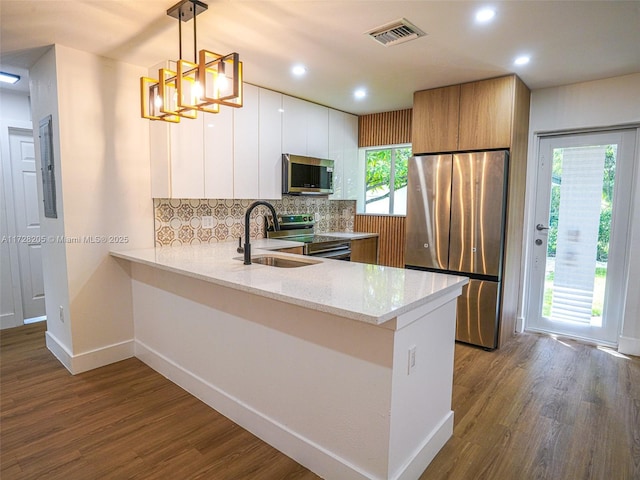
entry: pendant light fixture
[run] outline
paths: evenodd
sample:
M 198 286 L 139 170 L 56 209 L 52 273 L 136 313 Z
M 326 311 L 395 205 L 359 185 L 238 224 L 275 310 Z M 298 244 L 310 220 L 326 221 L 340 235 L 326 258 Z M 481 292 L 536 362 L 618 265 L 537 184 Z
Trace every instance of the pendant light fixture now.
M 175 70 L 164 68 L 159 69 L 158 78 L 141 77 L 141 114 L 143 118 L 178 123 L 182 117 L 192 119 L 197 118 L 197 112 L 218 113 L 221 106 L 242 107 L 242 63 L 237 52 L 223 56 L 207 50 L 197 51 L 197 39 L 196 16 L 208 9 L 208 5 L 197 0 L 183 0 L 167 10 L 167 15 L 178 19 L 179 29 L 179 58 Z M 194 60 L 190 61 L 183 59 L 182 48 L 182 23 L 193 19 L 193 30 Z

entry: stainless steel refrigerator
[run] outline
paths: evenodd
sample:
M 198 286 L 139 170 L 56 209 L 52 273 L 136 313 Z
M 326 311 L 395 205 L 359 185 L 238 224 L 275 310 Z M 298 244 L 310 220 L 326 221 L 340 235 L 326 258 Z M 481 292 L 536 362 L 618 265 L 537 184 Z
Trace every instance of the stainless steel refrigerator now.
M 492 349 L 497 347 L 500 312 L 500 298 L 506 210 L 508 151 L 500 151 L 416 156 L 409 159 L 408 176 L 405 265 L 410 268 L 467 276 L 471 279 L 458 299 L 456 340 Z

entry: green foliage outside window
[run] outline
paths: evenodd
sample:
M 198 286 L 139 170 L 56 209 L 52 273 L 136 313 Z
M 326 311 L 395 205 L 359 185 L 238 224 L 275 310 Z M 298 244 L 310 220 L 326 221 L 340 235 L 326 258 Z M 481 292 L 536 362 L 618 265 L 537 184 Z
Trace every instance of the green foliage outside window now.
M 392 196 L 394 192 L 407 186 L 407 180 L 408 160 L 411 155 L 411 147 L 402 147 L 400 148 L 389 148 L 377 150 L 368 150 L 366 154 L 366 203 L 369 204 Z

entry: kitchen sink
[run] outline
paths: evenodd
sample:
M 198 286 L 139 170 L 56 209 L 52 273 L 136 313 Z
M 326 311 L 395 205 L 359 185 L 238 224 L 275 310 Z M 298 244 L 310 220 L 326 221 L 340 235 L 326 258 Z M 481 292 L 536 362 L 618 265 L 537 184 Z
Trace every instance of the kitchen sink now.
M 266 255 L 257 255 L 251 257 L 251 262 L 254 263 L 276 267 L 283 268 L 293 268 L 316 264 L 321 262 L 317 260 L 313 260 L 308 258 L 300 259 L 282 256 L 272 255 L 264 254 Z M 243 257 L 235 257 L 235 259 L 243 261 Z

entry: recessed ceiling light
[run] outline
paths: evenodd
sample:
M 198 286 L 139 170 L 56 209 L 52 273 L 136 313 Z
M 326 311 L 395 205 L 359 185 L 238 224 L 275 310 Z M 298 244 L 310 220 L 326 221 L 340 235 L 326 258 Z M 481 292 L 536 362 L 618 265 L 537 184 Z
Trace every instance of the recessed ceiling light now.
M 362 99 L 366 97 L 367 95 L 367 93 L 365 89 L 363 88 L 359 88 L 354 91 L 354 97 L 357 99 Z
M 526 55 L 524 55 L 516 58 L 514 62 L 515 65 L 524 65 L 530 62 L 530 57 Z
M 13 74 L 4 72 L 0 72 L 0 81 L 4 83 L 13 84 L 17 83 L 19 81 L 21 77 L 18 75 Z
M 495 17 L 496 13 L 495 9 L 489 8 L 483 8 L 476 13 L 476 21 L 481 23 L 485 23 L 491 20 Z
M 307 73 L 307 68 L 303 65 L 300 64 L 293 66 L 291 72 L 296 76 L 302 76 Z

